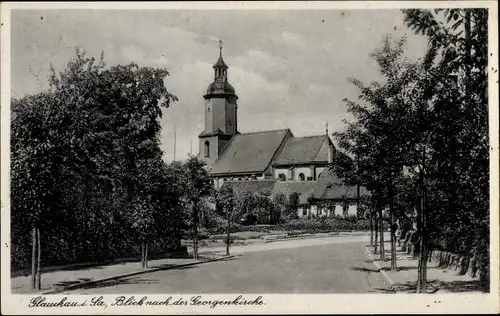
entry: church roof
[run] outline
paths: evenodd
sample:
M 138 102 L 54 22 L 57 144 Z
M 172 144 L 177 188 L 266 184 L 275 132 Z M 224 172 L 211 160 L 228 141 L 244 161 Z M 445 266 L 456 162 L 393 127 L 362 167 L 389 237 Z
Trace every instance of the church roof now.
M 329 138 L 325 135 L 317 135 L 319 136 L 314 136 L 293 138 L 288 141 L 280 155 L 272 165 L 294 165 L 304 163 L 319 162 L 326 163 L 328 162 Z
M 217 136 L 221 135 L 224 136 L 232 136 L 232 134 L 226 133 L 219 128 L 215 129 L 217 130 L 211 132 L 207 131 L 200 133 L 198 137 L 202 137 Z
M 232 187 L 235 197 L 239 197 L 244 194 L 249 194 L 258 193 L 264 195 L 269 196 L 276 182 L 275 180 L 247 180 L 245 181 L 227 181 L 223 183 L 222 187 L 228 186 Z
M 291 194 L 295 192 L 299 194 L 299 204 L 309 204 L 308 200 L 312 195 L 317 184 L 316 181 L 278 181 L 274 186 L 271 195 L 272 198 L 276 197 L 279 194 L 284 194 L 288 199 Z
M 313 198 L 323 200 L 342 199 L 344 198 L 353 199 L 357 198 L 357 190 L 356 186 L 348 186 L 344 184 L 342 180 L 338 177 L 333 169 L 329 168 L 322 172 L 317 180 L 317 184 L 313 193 Z M 360 196 L 369 195 L 369 193 L 365 187 L 360 187 Z
M 235 173 L 249 174 L 250 173 L 262 173 L 269 167 L 277 151 L 285 139 L 288 133 L 291 133 L 289 129 L 283 129 L 281 130 L 268 131 L 242 134 L 233 136 L 221 153 L 219 157 L 212 166 L 211 175 L 217 175 Z

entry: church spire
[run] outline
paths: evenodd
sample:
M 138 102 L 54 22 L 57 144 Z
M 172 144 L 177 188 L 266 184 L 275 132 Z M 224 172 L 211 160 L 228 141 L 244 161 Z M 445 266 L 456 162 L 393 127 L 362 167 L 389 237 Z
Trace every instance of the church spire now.
M 222 56 L 223 44 L 221 40 L 219 40 L 219 47 L 220 53 L 219 58 L 215 65 L 213 66 L 215 73 L 215 80 L 218 81 L 226 81 L 227 83 L 227 69 L 229 68 L 224 61 Z

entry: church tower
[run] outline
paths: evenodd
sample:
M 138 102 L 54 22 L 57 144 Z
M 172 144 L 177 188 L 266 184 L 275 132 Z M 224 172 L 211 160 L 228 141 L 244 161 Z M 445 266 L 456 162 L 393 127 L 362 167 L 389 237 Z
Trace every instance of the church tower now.
M 204 161 L 210 168 L 218 157 L 221 151 L 230 139 L 237 133 L 237 102 L 238 98 L 232 85 L 228 83 L 227 71 L 229 67 L 225 63 L 222 56 L 222 42 L 219 42 L 220 46 L 220 52 L 219 59 L 213 67 L 214 71 L 214 81 L 207 87 L 207 92 L 204 96 L 205 102 L 205 129 L 199 136 L 199 158 Z

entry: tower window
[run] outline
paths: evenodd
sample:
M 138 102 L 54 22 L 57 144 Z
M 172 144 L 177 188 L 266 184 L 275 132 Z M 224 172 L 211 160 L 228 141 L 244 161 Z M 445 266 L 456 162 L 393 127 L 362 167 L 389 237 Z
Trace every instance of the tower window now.
M 210 145 L 209 141 L 206 141 L 204 144 L 204 155 L 205 157 L 209 157 L 210 155 Z
M 209 106 L 208 111 L 209 114 L 211 110 Z
M 305 175 L 302 173 L 300 173 L 299 176 L 300 181 L 305 181 Z

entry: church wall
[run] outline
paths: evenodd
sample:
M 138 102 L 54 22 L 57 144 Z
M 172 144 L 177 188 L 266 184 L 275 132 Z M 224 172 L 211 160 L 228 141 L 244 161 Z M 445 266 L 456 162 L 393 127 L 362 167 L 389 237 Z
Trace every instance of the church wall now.
M 305 180 L 308 180 L 309 177 L 312 177 L 314 181 L 314 176 L 312 171 L 310 167 L 309 166 L 305 167 L 296 167 L 294 171 L 295 175 L 294 180 L 300 181 L 300 177 L 299 177 L 301 173 L 304 174 Z
M 315 205 L 300 205 L 297 211 L 298 218 L 306 218 L 310 216 L 324 217 L 336 215 L 337 216 L 344 217 L 344 209 L 342 203 L 338 202 L 340 203 L 335 204 L 333 208 L 323 207 L 319 207 Z M 357 216 L 357 206 L 355 201 L 349 201 L 348 214 L 350 216 Z
M 349 205 L 348 210 L 348 215 L 351 216 L 357 216 L 357 205 L 353 204 L 355 205 L 350 204 L 352 205 Z
M 279 179 L 279 175 L 281 174 L 285 174 L 286 178 L 286 180 L 291 180 L 292 171 L 288 168 L 275 168 L 274 171 L 274 175 L 275 179 Z
M 210 132 L 214 130 L 213 125 L 212 114 L 213 110 L 211 100 L 209 99 L 208 98 L 205 102 L 205 131 Z
M 222 131 L 226 131 L 226 99 L 224 98 L 213 98 L 211 99 L 212 109 L 212 113 L 213 127 L 212 131 L 218 129 L 216 128 L 220 128 Z
M 199 156 L 200 160 L 204 161 L 208 166 L 212 166 L 218 156 L 218 144 L 217 137 L 208 137 L 204 138 L 199 138 Z M 209 157 L 205 157 L 205 142 L 208 141 L 210 145 L 209 150 Z
M 325 167 L 316 167 L 316 173 L 318 179 L 320 175 L 320 174 L 327 168 Z
M 213 182 L 216 189 L 220 189 L 225 181 L 240 181 L 265 180 L 265 175 L 263 174 L 259 174 L 257 175 L 252 175 L 254 176 L 248 175 L 230 175 L 217 177 L 213 179 Z
M 232 134 L 236 133 L 236 124 L 237 120 L 236 113 L 236 105 L 231 103 L 227 102 L 225 108 L 225 113 L 227 118 L 226 122 L 225 131 L 228 133 Z
M 343 216 L 343 206 L 341 204 L 337 204 L 335 205 L 334 214 L 338 216 Z

